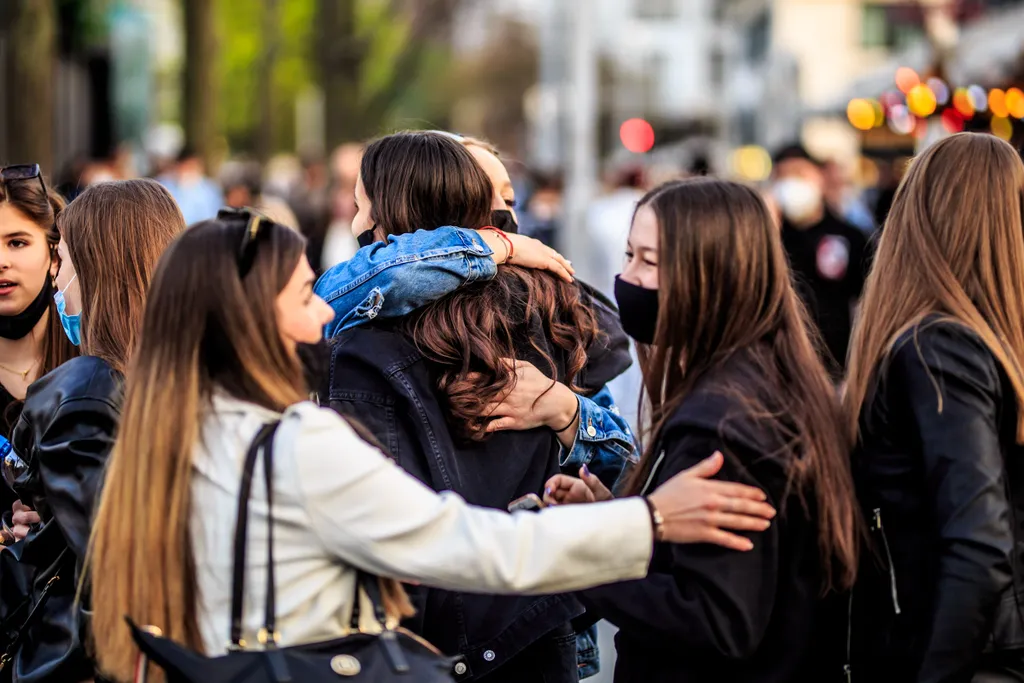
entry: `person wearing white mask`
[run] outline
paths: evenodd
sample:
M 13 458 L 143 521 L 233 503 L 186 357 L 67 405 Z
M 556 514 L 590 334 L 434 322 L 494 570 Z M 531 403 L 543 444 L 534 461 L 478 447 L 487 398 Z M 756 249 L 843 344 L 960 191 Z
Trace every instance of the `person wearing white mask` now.
M 853 310 L 862 291 L 868 268 L 868 241 L 864 233 L 837 216 L 829 209 L 825 200 L 825 176 L 821 166 L 801 145 L 792 145 L 779 150 L 773 159 L 772 196 L 780 210 L 783 242 L 798 288 L 824 341 L 824 360 L 834 379 L 840 380 L 845 365 L 852 323 Z

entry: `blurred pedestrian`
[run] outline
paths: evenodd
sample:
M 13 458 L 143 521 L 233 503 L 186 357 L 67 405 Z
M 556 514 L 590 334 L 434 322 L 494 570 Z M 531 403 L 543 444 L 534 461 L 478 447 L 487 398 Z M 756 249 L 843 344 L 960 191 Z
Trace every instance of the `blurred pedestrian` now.
M 852 673 L 855 680 L 928 681 L 1024 681 L 1021 604 L 1024 491 L 1021 462 L 1024 425 L 1024 166 L 1015 148 L 989 134 L 961 133 L 936 142 L 914 160 L 895 197 L 868 282 L 852 345 L 846 400 L 848 433 L 858 443 L 853 460 L 863 514 L 871 522 L 873 551 L 865 555 L 852 603 L 853 646 Z
M 192 148 L 186 147 L 181 150 L 173 167 L 170 172 L 158 177 L 158 181 L 168 189 L 179 206 L 187 224 L 190 225 L 201 220 L 213 218 L 223 204 L 223 195 L 219 186 L 207 176 L 204 161 Z
M 854 309 L 862 291 L 868 267 L 867 239 L 863 232 L 836 215 L 827 204 L 825 197 L 825 177 L 821 166 L 802 146 L 796 145 L 781 149 L 773 159 L 773 192 L 782 216 L 782 239 L 798 289 L 824 342 L 823 358 L 834 379 L 838 382 L 845 366 Z
M 88 605 L 77 600 L 77 569 L 85 560 L 92 515 L 120 417 L 123 378 L 139 335 L 150 274 L 163 248 L 185 227 L 180 211 L 168 192 L 153 180 L 107 182 L 89 188 L 57 217 L 60 234 L 56 303 L 58 318 L 70 343 L 81 347 L 82 355 L 59 366 L 30 386 L 11 440 L 13 447 L 3 471 L 17 495 L 41 520 L 22 542 L 0 555 L 0 594 L 5 605 L 16 605 L 26 599 L 38 606 L 20 627 L 20 634 L 8 653 L 17 679 L 37 683 L 65 683 L 92 680 L 96 672 L 82 637 Z

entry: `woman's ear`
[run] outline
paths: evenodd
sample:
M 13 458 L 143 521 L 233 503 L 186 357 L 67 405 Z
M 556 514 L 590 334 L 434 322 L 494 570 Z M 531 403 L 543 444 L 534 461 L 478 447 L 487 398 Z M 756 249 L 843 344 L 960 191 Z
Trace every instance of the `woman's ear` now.
M 55 284 L 55 280 L 60 267 L 60 260 L 55 246 L 51 246 L 50 250 L 51 258 L 51 264 L 49 270 L 50 280 Z

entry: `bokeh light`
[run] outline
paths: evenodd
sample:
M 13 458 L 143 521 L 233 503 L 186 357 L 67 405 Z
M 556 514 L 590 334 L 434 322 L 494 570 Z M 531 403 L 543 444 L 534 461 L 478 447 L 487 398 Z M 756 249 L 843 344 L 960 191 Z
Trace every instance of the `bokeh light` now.
M 875 118 L 874 123 L 874 127 L 878 128 L 884 125 L 886 120 L 885 111 L 881 103 L 876 100 L 869 100 L 873 110 Z
M 943 80 L 934 77 L 928 79 L 926 83 L 929 89 L 934 93 L 937 103 L 944 106 L 949 102 L 950 94 L 949 88 Z
M 859 130 L 866 131 L 875 127 L 876 121 L 876 112 L 875 108 L 869 100 L 857 98 L 850 101 L 847 108 L 847 116 L 850 123 Z
M 910 112 L 919 117 L 927 117 L 934 113 L 937 105 L 936 96 L 927 85 L 919 84 L 911 89 L 907 94 L 907 106 Z
M 982 86 L 972 85 L 968 89 L 968 93 L 972 105 L 976 112 L 983 112 L 987 111 L 988 105 L 988 94 Z
M 624 121 L 620 127 L 620 139 L 625 148 L 631 152 L 642 154 L 648 152 L 654 146 L 655 138 L 655 134 L 653 128 L 650 123 L 645 120 L 638 118 L 635 118 Z
M 1011 139 L 1013 132 L 1012 122 L 1006 117 L 993 116 L 991 122 L 991 131 L 993 135 L 1008 142 Z
M 896 71 L 895 78 L 895 82 L 900 91 L 904 93 L 909 93 L 915 87 L 921 83 L 920 78 L 914 70 L 908 67 L 901 67 Z
M 772 168 L 772 161 L 769 152 L 761 146 L 752 145 L 736 149 L 731 156 L 731 164 L 734 174 L 742 179 L 753 182 L 765 181 L 771 174 Z
M 1024 91 L 1018 88 L 1014 87 L 1006 90 L 1005 102 L 1010 116 L 1020 119 L 1024 119 Z
M 974 117 L 975 108 L 971 97 L 966 88 L 958 88 L 953 95 L 953 107 L 964 119 L 969 120 Z
M 943 126 L 948 133 L 957 133 L 963 131 L 965 126 L 965 119 L 957 109 L 950 108 L 943 111 L 941 117 Z
M 1009 110 L 1006 101 L 1006 93 L 1001 89 L 995 88 L 990 91 L 988 97 L 988 103 L 990 111 L 994 117 L 1005 118 L 1009 116 Z
M 899 91 L 889 90 L 880 97 L 880 104 L 887 110 L 892 107 L 905 104 L 905 95 Z
M 916 124 L 916 120 L 910 113 L 905 105 L 897 105 L 892 107 L 889 113 L 889 128 L 895 133 L 901 135 L 908 135 L 914 131 Z

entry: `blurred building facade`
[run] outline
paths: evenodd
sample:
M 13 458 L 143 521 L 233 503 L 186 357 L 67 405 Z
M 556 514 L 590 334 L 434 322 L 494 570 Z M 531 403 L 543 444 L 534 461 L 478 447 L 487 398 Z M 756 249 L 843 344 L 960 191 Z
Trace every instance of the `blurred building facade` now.
M 1020 57 L 1024 39 L 1024 1 L 1015 0 L 831 0 L 822 3 L 804 0 L 719 0 L 721 34 L 726 51 L 724 96 L 725 120 L 721 134 L 725 147 L 755 144 L 770 149 L 800 138 L 810 150 L 823 157 L 851 159 L 859 153 L 862 136 L 846 122 L 845 107 L 852 97 L 875 97 L 892 86 L 896 68 L 907 65 L 925 74 L 937 68 L 955 82 L 998 81 Z

